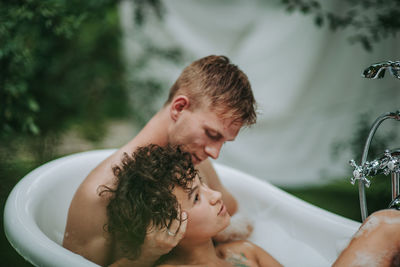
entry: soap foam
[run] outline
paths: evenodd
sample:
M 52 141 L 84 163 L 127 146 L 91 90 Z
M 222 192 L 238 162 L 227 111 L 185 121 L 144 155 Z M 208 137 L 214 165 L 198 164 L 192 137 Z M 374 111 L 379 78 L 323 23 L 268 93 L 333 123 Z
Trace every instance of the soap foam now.
M 357 238 L 365 234 L 367 234 L 373 230 L 378 226 L 380 225 L 380 219 L 376 217 L 370 217 L 361 227 L 356 233 L 354 236 L 354 238 Z
M 383 261 L 386 256 L 387 256 L 387 252 L 383 252 L 378 254 L 379 255 L 368 252 L 366 252 L 359 251 L 355 253 L 355 257 L 350 267 L 377 267 L 382 266 Z

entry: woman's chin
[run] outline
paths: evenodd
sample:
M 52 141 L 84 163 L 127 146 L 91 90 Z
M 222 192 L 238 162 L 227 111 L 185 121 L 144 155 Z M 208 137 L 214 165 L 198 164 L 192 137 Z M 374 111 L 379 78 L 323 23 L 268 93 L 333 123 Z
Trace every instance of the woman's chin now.
M 221 228 L 217 234 L 225 230 L 230 224 L 230 219 L 231 219 L 230 215 L 227 215 L 227 219 L 226 222 L 222 228 L 221 226 Z

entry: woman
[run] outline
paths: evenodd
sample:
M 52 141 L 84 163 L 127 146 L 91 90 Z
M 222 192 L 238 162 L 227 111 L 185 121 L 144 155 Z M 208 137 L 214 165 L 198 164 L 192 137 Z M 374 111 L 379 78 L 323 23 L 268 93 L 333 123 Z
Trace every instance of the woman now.
M 114 261 L 125 257 L 127 265 L 139 255 L 141 245 L 145 242 L 155 242 L 146 238 L 146 232 L 156 229 L 165 231 L 165 238 L 176 238 L 178 244 L 169 253 L 158 260 L 157 265 L 164 266 L 281 266 L 274 258 L 258 246 L 247 241 L 238 241 L 215 245 L 211 238 L 230 224 L 230 217 L 221 198 L 221 193 L 210 189 L 207 185 L 202 182 L 193 166 L 190 154 L 183 151 L 178 147 L 150 145 L 139 149 L 131 156 L 125 155 L 121 165 L 113 168 L 116 179 L 115 185 L 107 187 L 103 186 L 102 194 L 111 194 L 107 212 L 109 220 L 105 230 L 113 237 L 115 245 Z
M 227 211 L 225 206 L 221 199 L 221 193 L 210 189 L 206 184 L 202 183 L 197 175 L 192 184 L 191 191 L 188 193 L 180 187 L 175 187 L 173 191 L 182 209 L 186 211 L 188 215 L 188 220 L 186 232 L 184 236 L 177 246 L 168 254 L 161 259 L 162 266 L 206 266 L 281 266 L 275 259 L 261 248 L 254 244 L 248 241 L 238 241 L 216 245 L 215 246 L 211 238 L 227 227 L 230 222 L 230 216 Z

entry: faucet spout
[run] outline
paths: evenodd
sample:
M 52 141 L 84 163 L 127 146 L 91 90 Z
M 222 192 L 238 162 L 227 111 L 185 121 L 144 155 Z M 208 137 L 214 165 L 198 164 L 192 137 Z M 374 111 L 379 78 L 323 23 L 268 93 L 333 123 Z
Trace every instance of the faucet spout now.
M 375 79 L 379 79 L 384 77 L 385 73 L 386 69 L 387 70 L 395 77 L 399 79 L 400 79 L 400 61 L 383 61 L 385 62 L 376 63 L 370 66 L 363 71 L 362 77 L 366 78 Z

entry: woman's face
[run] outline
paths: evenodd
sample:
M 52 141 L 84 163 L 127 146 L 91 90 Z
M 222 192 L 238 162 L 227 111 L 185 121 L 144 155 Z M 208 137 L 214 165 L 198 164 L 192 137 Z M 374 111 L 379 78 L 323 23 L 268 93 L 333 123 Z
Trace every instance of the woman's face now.
M 186 211 L 188 216 L 188 221 L 185 235 L 183 240 L 198 240 L 198 241 L 210 238 L 214 236 L 228 226 L 230 222 L 230 217 L 224 204 L 221 197 L 221 193 L 211 189 L 197 177 L 194 181 L 190 192 L 185 192 L 181 187 L 176 187 L 174 191 L 182 210 Z

